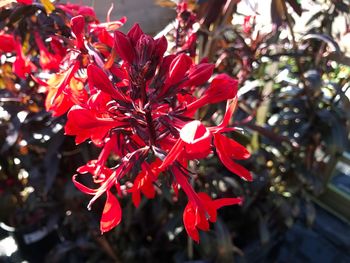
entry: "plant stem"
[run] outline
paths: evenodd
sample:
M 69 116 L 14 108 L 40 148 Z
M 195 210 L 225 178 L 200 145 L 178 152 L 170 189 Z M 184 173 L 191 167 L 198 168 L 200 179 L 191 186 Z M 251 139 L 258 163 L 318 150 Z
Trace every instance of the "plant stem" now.
M 298 50 L 298 47 L 295 36 L 292 23 L 289 16 L 286 4 L 286 1 L 282 0 L 283 11 L 284 11 L 286 22 L 290 31 L 290 32 L 292 39 L 292 43 L 295 54 Z M 305 78 L 303 74 L 304 72 L 301 61 L 299 56 L 296 56 L 295 59 L 298 69 L 301 82 L 302 82 L 305 88 L 307 87 Z

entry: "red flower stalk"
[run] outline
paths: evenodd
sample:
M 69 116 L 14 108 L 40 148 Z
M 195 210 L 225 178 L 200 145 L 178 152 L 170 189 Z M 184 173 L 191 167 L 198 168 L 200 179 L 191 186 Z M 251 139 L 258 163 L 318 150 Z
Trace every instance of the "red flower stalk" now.
M 58 84 L 51 88 L 55 90 L 50 97 L 49 109 L 62 113 L 69 107 L 68 120 L 65 129 L 66 134 L 75 136 L 77 144 L 89 139 L 97 146 L 102 148 L 101 153 L 97 160 L 92 160 L 77 170 L 79 174 L 90 174 L 97 186 L 91 189 L 79 182 L 80 175 L 73 176 L 74 184 L 83 192 L 93 196 L 89 204 L 89 208 L 102 194 L 106 193 L 107 198 L 100 225 L 101 232 L 108 231 L 121 222 L 121 208 L 117 199 L 112 193 L 114 188 L 120 198 L 130 192 L 135 207 L 140 204 L 142 194 L 149 198 L 154 198 L 156 194 L 155 184 L 168 175 L 175 193 L 181 188 L 187 196 L 189 201 L 184 213 L 184 222 L 186 230 L 193 239 L 199 241 L 197 229 L 208 230 L 209 226 L 208 221 L 216 222 L 216 210 L 223 206 L 241 203 L 241 198 L 211 200 L 208 195 L 196 193 L 189 182 L 188 160 L 205 158 L 215 150 L 219 158 L 228 169 L 246 180 L 252 180 L 251 174 L 234 160 L 249 159 L 249 154 L 245 148 L 222 134 L 235 129 L 228 125 L 233 113 L 237 94 L 237 81 L 224 74 L 215 77 L 199 98 L 199 90 L 212 76 L 214 65 L 207 63 L 195 64 L 189 55 L 183 54 L 164 56 L 167 46 L 166 38 L 155 39 L 143 33 L 139 26 L 135 25 L 127 34 L 118 31 L 114 32 L 113 44 L 107 48 L 97 49 L 100 43 L 93 43 L 91 35 L 97 33 L 88 28 L 82 16 L 72 19 L 72 30 L 75 36 L 75 56 L 67 57 L 69 68 L 58 77 Z M 207 127 L 200 121 L 193 118 L 195 111 L 206 105 L 220 102 L 229 100 L 227 111 L 221 124 L 213 127 Z M 107 167 L 107 161 L 110 156 L 116 157 L 117 165 L 113 167 Z M 71 82 L 78 81 L 81 93 L 77 92 Z

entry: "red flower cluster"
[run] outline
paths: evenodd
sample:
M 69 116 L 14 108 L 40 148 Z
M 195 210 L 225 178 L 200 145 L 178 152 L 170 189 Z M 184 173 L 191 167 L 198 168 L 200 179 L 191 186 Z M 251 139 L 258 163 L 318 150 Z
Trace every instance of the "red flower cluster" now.
M 187 52 L 193 58 L 196 54 L 196 49 L 197 33 L 195 29 L 194 30 L 194 25 L 197 21 L 196 14 L 188 9 L 187 1 L 180 1 L 177 7 L 177 20 L 176 18 L 177 23 L 175 37 L 175 44 L 178 52 Z
M 217 156 L 229 170 L 246 180 L 252 180 L 251 173 L 234 161 L 249 158 L 249 152 L 241 145 L 224 134 L 235 129 L 228 124 L 236 108 L 238 81 L 224 74 L 216 75 L 205 90 L 201 89 L 209 80 L 213 73 L 214 65 L 204 62 L 197 64 L 187 54 L 165 55 L 168 43 L 164 37 L 157 39 L 143 33 L 137 24 L 126 34 L 116 30 L 112 36 L 106 25 L 95 25 L 87 24 L 82 16 L 75 16 L 70 23 L 74 37 L 75 50 L 67 55 L 68 67 L 48 82 L 49 89 L 47 100 L 47 108 L 57 115 L 67 112 L 68 119 L 65 128 L 66 134 L 75 136 L 77 144 L 89 140 L 102 149 L 99 157 L 76 169 L 79 174 L 90 174 L 97 187 L 92 189 L 79 182 L 79 175 L 73 177 L 74 184 L 83 192 L 92 196 L 88 208 L 105 192 L 107 197 L 100 224 L 101 233 L 108 231 L 120 223 L 122 215 L 120 204 L 113 191 L 119 198 L 130 192 L 135 206 L 139 205 L 142 194 L 151 199 L 156 195 L 155 184 L 162 177 L 170 177 L 175 195 L 180 187 L 188 197 L 188 203 L 183 214 L 183 218 L 186 231 L 194 240 L 199 241 L 197 228 L 205 231 L 209 229 L 209 222 L 215 222 L 219 207 L 242 203 L 242 198 L 226 198 L 213 200 L 205 193 L 196 193 L 189 182 L 188 161 L 205 158 L 216 149 Z M 205 105 L 222 102 L 227 100 L 227 109 L 222 121 L 218 126 L 207 127 L 200 121 L 194 119 L 196 111 Z M 110 156 L 114 156 L 115 166 L 111 167 L 107 165 Z
M 68 50 L 70 56 L 76 56 L 77 52 L 87 55 L 89 52 L 83 44 L 83 37 L 85 28 L 85 19 L 87 23 L 86 29 L 89 33 L 89 37 L 94 38 L 91 42 L 99 46 L 95 48 L 107 49 L 114 45 L 113 34 L 110 32 L 117 29 L 126 22 L 125 17 L 117 21 L 109 21 L 109 15 L 106 23 L 100 23 L 95 14 L 93 8 L 83 5 L 66 3 L 64 4 L 54 4 L 47 0 L 40 0 L 41 4 L 25 0 L 17 0 L 18 4 L 29 5 L 33 5 L 32 10 L 43 8 L 47 11 L 47 16 L 50 17 L 50 13 L 55 10 L 56 14 L 61 18 L 60 25 L 74 17 L 76 22 L 71 23 L 71 29 L 76 39 L 68 42 L 64 35 L 67 29 L 66 27 L 56 28 L 54 32 L 40 31 L 41 25 L 37 19 L 27 19 L 29 24 L 25 25 L 30 29 L 33 29 L 32 35 L 28 34 L 25 38 L 19 34 L 15 33 L 12 28 L 7 28 L 7 31 L 0 31 L 0 55 L 4 53 L 7 57 L 16 56 L 12 66 L 12 71 L 20 78 L 25 79 L 29 76 L 34 75 L 43 71 L 52 72 L 58 72 L 63 64 L 72 61 L 69 57 L 65 60 Z M 61 82 L 64 76 L 60 75 L 50 80 L 50 86 Z M 46 105 L 51 110 L 51 105 L 53 102 L 47 101 Z M 71 103 L 61 114 L 68 110 L 74 104 Z M 50 88 L 50 94 L 55 93 Z M 78 79 L 75 84 L 79 83 Z M 39 58 L 38 62 L 36 58 Z

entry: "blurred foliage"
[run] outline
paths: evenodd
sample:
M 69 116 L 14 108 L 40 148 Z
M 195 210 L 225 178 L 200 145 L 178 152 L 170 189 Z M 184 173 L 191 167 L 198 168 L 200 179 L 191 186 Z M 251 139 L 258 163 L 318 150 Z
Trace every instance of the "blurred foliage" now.
M 307 223 L 311 225 L 317 215 L 308 195 L 319 195 L 324 188 L 328 159 L 349 149 L 349 115 L 350 111 L 349 92 L 350 60 L 338 46 L 339 38 L 333 31 L 335 19 L 345 17 L 344 28 L 349 28 L 349 2 L 340 0 L 311 1 L 322 8 L 309 19 L 307 30 L 300 35 L 294 32 L 295 19 L 304 12 L 302 1 L 290 0 L 271 0 L 271 24 L 268 31 L 259 28 L 253 13 L 246 19 L 237 12 L 238 1 L 232 0 L 191 1 L 188 12 L 194 12 L 197 20 L 192 29 L 197 35 L 196 61 L 207 58 L 216 65 L 216 72 L 225 72 L 238 78 L 240 83 L 239 109 L 233 121 L 246 132 L 236 131 L 233 137 L 251 149 L 252 158 L 243 164 L 255 174 L 253 183 L 242 182 L 234 177 L 213 158 L 205 162 L 192 163 L 200 170 L 195 188 L 215 193 L 219 197 L 242 195 L 246 199 L 242 207 L 223 208 L 219 215 L 220 219 L 211 231 L 201 234 L 201 243 L 197 245 L 188 240 L 181 223 L 182 211 L 186 201 L 180 193 L 176 206 L 172 204 L 174 198 L 165 187 L 159 186 L 156 191 L 164 193 L 151 202 L 143 198 L 139 208 L 135 209 L 130 200 L 121 200 L 124 211 L 121 226 L 101 236 L 98 230 L 98 212 L 92 213 L 86 210 L 87 198 L 74 188 L 71 177 L 79 165 L 96 157 L 97 153 L 87 144 L 76 147 L 72 139 L 63 136 L 64 117 L 54 118 L 44 109 L 45 91 L 40 90 L 30 76 L 22 79 L 12 72 L 14 53 L 1 54 L 0 76 L 0 220 L 16 228 L 15 233 L 20 237 L 43 228 L 47 229 L 49 247 L 34 241 L 31 247 L 22 243 L 23 258 L 37 262 L 87 262 L 195 262 L 229 262 L 238 261 L 257 262 L 272 260 L 277 251 L 273 251 L 286 229 L 290 228 L 300 212 L 300 203 L 306 200 Z M 48 14 L 44 6 L 38 3 L 34 5 L 14 5 L 0 10 L 0 29 L 19 37 L 29 57 L 40 73 L 39 51 L 32 32 L 39 29 L 45 40 L 49 35 L 62 37 L 64 46 L 70 35 L 69 16 L 58 7 Z M 223 116 L 212 116 L 213 109 L 208 108 L 200 113 L 203 119 L 217 124 Z M 164 31 L 169 40 L 176 42 L 176 23 Z M 102 210 L 104 200 L 99 200 L 96 210 Z M 166 4 L 173 1 L 157 1 Z

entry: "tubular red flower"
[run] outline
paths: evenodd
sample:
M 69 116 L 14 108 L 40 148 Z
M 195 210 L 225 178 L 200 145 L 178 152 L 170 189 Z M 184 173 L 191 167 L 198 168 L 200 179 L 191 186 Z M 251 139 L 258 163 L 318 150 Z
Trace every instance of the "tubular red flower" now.
M 137 207 L 138 207 L 141 201 L 141 193 L 145 195 L 148 199 L 153 199 L 155 196 L 156 192 L 153 183 L 157 178 L 157 173 L 156 169 L 159 165 L 160 164 L 160 160 L 158 159 L 149 166 L 148 164 L 144 163 L 142 165 L 142 170 L 137 176 L 134 181 L 133 187 L 128 191 L 132 193 L 132 200 L 136 208 Z
M 179 54 L 181 55 L 176 56 L 171 63 L 169 69 L 169 74 L 166 83 L 167 87 L 178 83 L 184 79 L 186 73 L 192 64 L 192 59 L 188 56 L 184 54 Z
M 17 2 L 22 4 L 29 5 L 33 3 L 33 0 L 16 0 Z
M 183 86 L 197 86 L 202 85 L 207 82 L 212 75 L 215 66 L 213 64 L 207 63 L 200 63 L 202 64 L 195 65 L 190 68 L 187 75 L 188 79 L 187 81 L 183 83 Z
M 198 193 L 198 196 L 205 208 L 205 211 L 198 209 L 198 205 L 195 202 L 189 201 L 184 211 L 183 216 L 183 220 L 186 231 L 191 238 L 199 244 L 199 234 L 198 229 L 205 231 L 209 231 L 209 221 L 213 223 L 217 221 L 217 210 L 222 207 L 231 205 L 240 204 L 242 203 L 243 199 L 239 197 L 237 198 L 225 198 L 213 200 L 205 193 Z
M 158 58 L 162 58 L 167 49 L 168 45 L 168 43 L 165 37 L 163 36 L 155 40 L 155 54 Z
M 218 74 L 212 81 L 209 87 L 199 99 L 187 106 L 187 111 L 193 111 L 208 104 L 216 103 L 236 97 L 238 88 L 238 81 L 232 78 L 225 74 Z
M 214 144 L 216 148 L 218 156 L 227 169 L 236 174 L 242 178 L 248 181 L 252 181 L 252 176 L 249 171 L 242 166 L 234 162 L 233 159 L 246 159 L 250 157 L 250 153 L 244 147 L 233 140 L 224 136 L 219 133 L 214 133 Z
M 88 18 L 93 20 L 97 20 L 97 18 L 94 10 L 92 7 L 76 4 L 68 3 L 64 3 L 66 4 L 59 4 L 57 7 L 61 9 L 66 13 L 72 16 L 76 16 L 81 15 Z
M 138 40 L 144 33 L 140 27 L 139 24 L 136 23 L 129 31 L 127 34 L 128 37 L 130 41 L 133 46 L 136 46 L 136 44 Z
M 212 81 L 209 87 L 205 92 L 203 96 L 209 98 L 209 103 L 217 103 L 226 100 L 234 98 L 237 94 L 238 86 L 238 80 L 230 77 L 228 75 L 224 74 L 218 74 Z
M 196 159 L 205 158 L 211 151 L 211 144 L 212 136 L 208 129 L 199 121 L 195 120 L 187 124 L 181 129 L 180 133 L 180 137 L 184 144 L 184 148 L 185 156 L 189 159 Z
M 0 54 L 4 52 L 5 53 L 11 52 L 15 51 L 16 47 L 16 44 L 13 35 L 0 32 Z
M 208 129 L 199 121 L 195 120 L 186 124 L 180 131 L 180 137 L 168 154 L 159 168 L 161 170 L 165 169 L 179 158 L 180 154 L 186 157 L 187 160 L 205 158 L 211 151 L 211 142 L 212 136 Z

